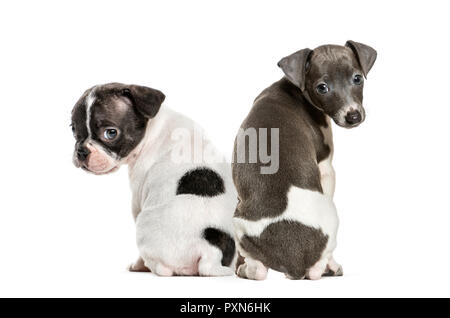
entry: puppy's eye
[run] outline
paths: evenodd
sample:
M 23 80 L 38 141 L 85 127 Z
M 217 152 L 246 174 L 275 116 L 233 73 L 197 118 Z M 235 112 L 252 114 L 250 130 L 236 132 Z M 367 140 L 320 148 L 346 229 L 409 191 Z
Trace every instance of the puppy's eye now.
M 324 83 L 322 83 L 318 85 L 316 89 L 318 93 L 323 95 L 324 94 L 325 94 L 330 91 L 329 90 L 328 85 Z
M 118 130 L 114 128 L 107 128 L 106 130 L 105 128 L 103 135 L 105 139 L 111 141 L 116 139 L 119 134 Z
M 356 85 L 361 85 L 363 82 L 363 77 L 360 75 L 355 75 L 353 78 L 353 83 Z

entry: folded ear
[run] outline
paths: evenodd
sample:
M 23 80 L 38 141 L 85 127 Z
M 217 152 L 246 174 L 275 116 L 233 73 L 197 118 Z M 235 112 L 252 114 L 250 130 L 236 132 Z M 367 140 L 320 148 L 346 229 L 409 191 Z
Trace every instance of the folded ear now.
M 129 85 L 121 91 L 125 97 L 129 98 L 140 114 L 148 118 L 153 118 L 158 112 L 161 105 L 165 98 L 165 95 L 161 91 L 147 87 L 143 86 L 133 85 Z
M 369 72 L 376 60 L 377 56 L 377 52 L 371 47 L 361 43 L 355 42 L 351 40 L 347 41 L 345 46 L 346 46 L 352 49 L 353 53 L 355 54 L 360 65 L 365 77 L 367 77 L 368 72 Z
M 296 52 L 282 59 L 278 63 L 278 65 L 283 71 L 288 80 L 298 87 L 304 92 L 305 86 L 305 75 L 308 67 L 311 54 L 313 51 L 307 48 Z

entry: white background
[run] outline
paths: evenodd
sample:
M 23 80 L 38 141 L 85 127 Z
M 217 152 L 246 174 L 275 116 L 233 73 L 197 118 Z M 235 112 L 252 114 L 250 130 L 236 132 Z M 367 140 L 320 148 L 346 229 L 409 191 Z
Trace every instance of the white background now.
M 1 138 L 0 175 L 0 296 L 132 296 L 175 297 L 219 296 L 223 297 L 402 296 L 450 296 L 449 206 L 448 121 L 450 114 L 448 79 L 449 69 L 449 1 L 391 1 L 387 2 L 337 1 L 229 1 L 5 1 L 0 4 L 0 134 Z M 112 175 L 97 177 L 76 169 L 71 162 L 74 140 L 69 126 L 71 109 L 83 91 L 93 85 L 113 81 L 146 85 L 162 90 L 167 96 L 165 104 L 188 115 L 204 126 L 218 146 L 230 157 L 234 136 L 258 93 L 283 75 L 276 64 L 280 58 L 300 49 L 329 43 L 342 45 L 350 39 L 370 45 L 378 50 L 378 59 L 368 77 L 365 90 L 366 121 L 359 129 L 347 130 L 334 126 L 337 189 L 335 199 L 341 221 L 336 258 L 344 266 L 345 276 L 314 281 L 291 281 L 272 271 L 266 281 L 257 282 L 232 278 L 157 278 L 153 274 L 129 273 L 124 269 L 137 257 L 126 167 Z

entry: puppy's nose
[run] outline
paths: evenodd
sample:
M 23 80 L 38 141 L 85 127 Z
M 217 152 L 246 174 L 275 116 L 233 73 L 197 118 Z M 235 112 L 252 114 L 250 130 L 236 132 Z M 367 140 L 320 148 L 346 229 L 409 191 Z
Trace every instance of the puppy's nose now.
M 362 117 L 360 112 L 358 111 L 350 111 L 352 112 L 348 112 L 345 118 L 346 122 L 349 124 L 353 125 L 358 123 L 361 122 Z
M 79 147 L 77 150 L 77 158 L 81 161 L 85 161 L 89 155 L 90 153 L 90 151 L 85 147 Z

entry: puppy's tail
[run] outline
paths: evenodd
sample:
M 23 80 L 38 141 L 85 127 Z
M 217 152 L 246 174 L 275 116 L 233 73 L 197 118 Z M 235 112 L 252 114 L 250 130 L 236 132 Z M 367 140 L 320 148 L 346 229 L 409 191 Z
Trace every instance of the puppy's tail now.
M 222 252 L 222 261 L 221 259 L 222 266 L 230 266 L 233 261 L 235 255 L 236 249 L 235 242 L 233 238 L 227 233 L 221 230 L 211 227 L 207 227 L 203 232 L 203 238 L 208 241 L 212 245 L 218 247 Z

